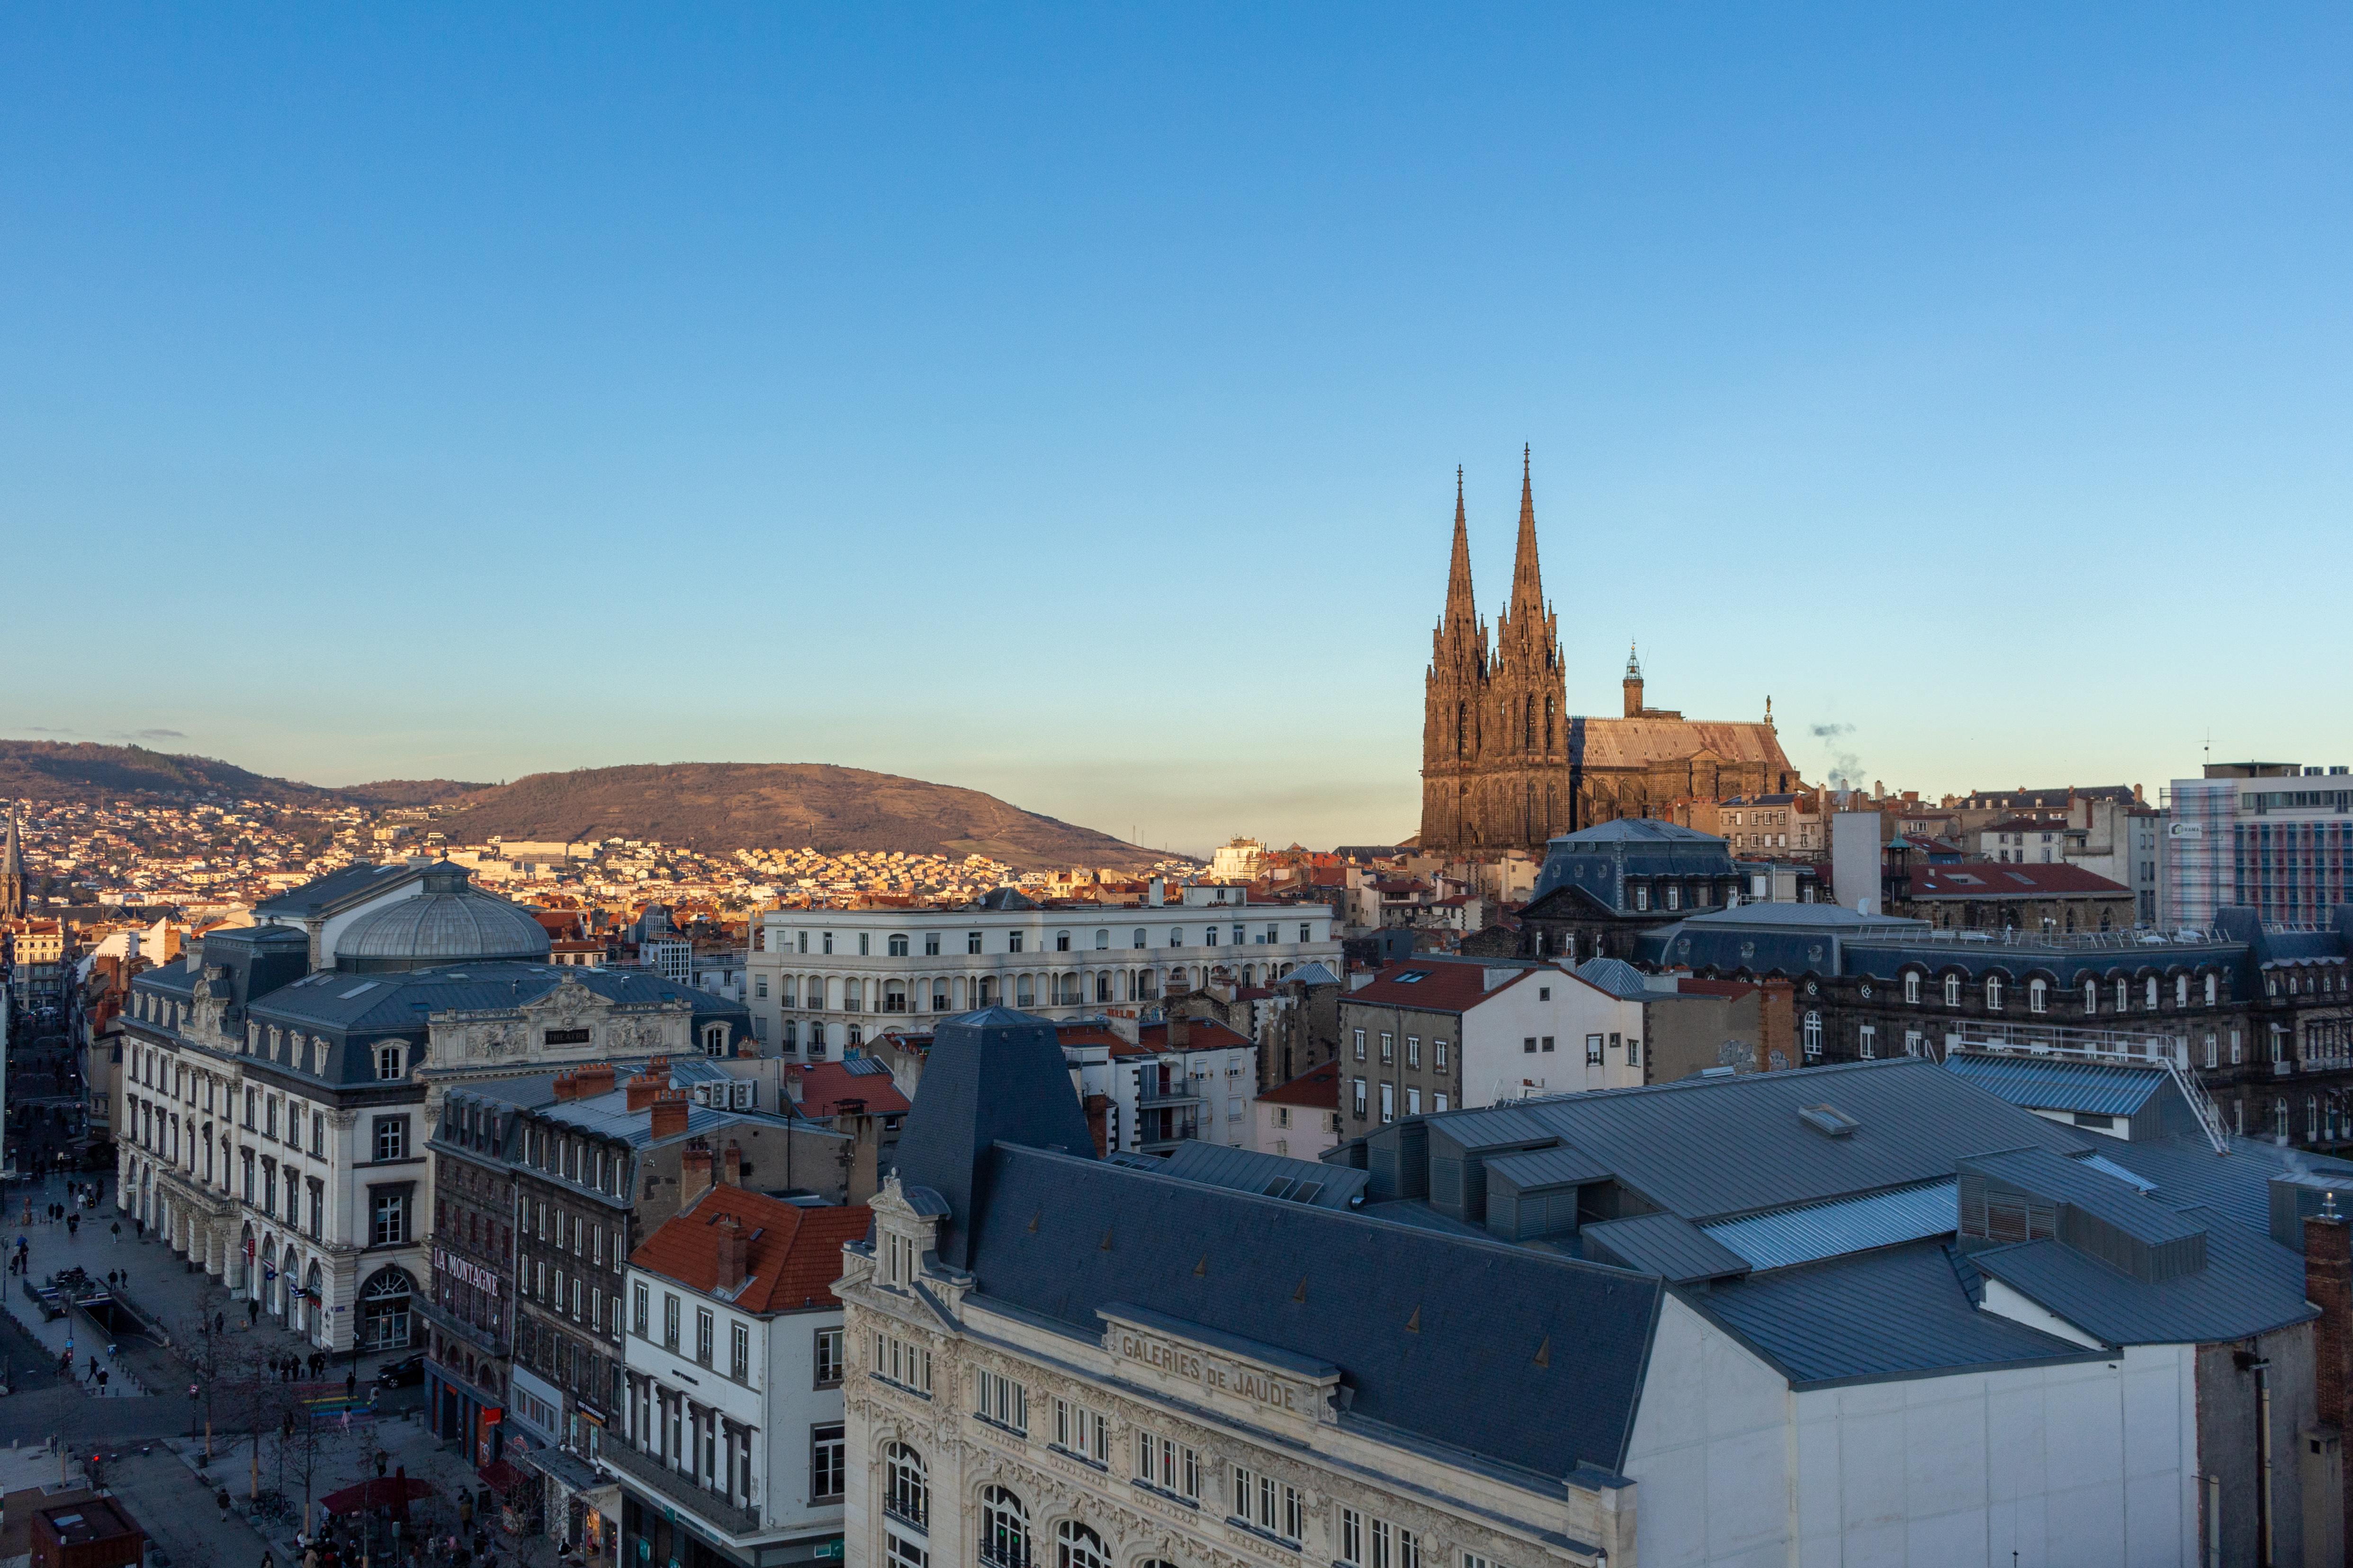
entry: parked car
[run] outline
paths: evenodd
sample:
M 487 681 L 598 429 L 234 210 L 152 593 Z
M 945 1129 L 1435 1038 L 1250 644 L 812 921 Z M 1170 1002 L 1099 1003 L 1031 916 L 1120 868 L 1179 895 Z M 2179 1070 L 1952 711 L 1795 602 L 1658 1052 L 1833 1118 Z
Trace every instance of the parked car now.
M 382 1387 L 396 1388 L 420 1384 L 424 1379 L 425 1355 L 420 1352 L 386 1364 L 376 1374 L 375 1382 Z

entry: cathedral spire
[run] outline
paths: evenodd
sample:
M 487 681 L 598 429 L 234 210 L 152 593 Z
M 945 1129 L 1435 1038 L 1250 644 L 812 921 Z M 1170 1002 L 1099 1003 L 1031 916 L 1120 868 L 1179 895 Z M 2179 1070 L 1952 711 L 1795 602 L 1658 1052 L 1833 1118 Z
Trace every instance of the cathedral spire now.
M 12 798 L 8 806 L 5 847 L 0 847 L 0 918 L 21 917 L 26 910 L 25 871 L 17 825 L 16 804 Z
M 1454 521 L 1448 589 L 1442 629 L 1471 628 L 1476 625 L 1476 609 L 1468 548 L 1462 469 L 1458 466 L 1458 489 Z
M 1532 492 L 1532 446 L 1524 447 L 1524 475 L 1510 612 L 1514 623 L 1534 625 L 1540 621 L 1544 608 Z

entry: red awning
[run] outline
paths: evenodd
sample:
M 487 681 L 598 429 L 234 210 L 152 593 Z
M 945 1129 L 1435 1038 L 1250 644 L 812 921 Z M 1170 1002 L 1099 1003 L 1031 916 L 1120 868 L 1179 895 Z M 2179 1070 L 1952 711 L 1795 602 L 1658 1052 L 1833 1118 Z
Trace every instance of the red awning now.
M 525 1479 L 522 1472 L 505 1459 L 501 1458 L 486 1467 L 480 1468 L 477 1472 L 483 1484 L 494 1494 L 503 1496 L 512 1490 Z
M 329 1514 L 355 1514 L 376 1507 L 393 1507 L 431 1494 L 434 1489 L 429 1483 L 416 1478 L 395 1477 L 366 1480 L 328 1495 L 321 1504 Z

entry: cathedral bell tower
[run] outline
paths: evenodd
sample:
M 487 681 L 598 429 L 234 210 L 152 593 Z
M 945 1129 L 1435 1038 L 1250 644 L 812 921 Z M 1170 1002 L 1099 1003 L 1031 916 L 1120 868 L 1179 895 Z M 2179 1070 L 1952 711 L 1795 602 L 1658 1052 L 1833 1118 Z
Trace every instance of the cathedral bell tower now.
M 1492 638 L 1477 617 L 1469 562 L 1462 477 L 1460 469 L 1446 607 L 1436 632 L 1426 682 L 1424 795 L 1420 845 L 1440 853 L 1523 849 L 1539 851 L 1551 834 L 1573 826 L 1564 675 L 1555 612 L 1543 596 L 1532 494 L 1532 454 L 1524 449 L 1523 489 L 1511 598 Z

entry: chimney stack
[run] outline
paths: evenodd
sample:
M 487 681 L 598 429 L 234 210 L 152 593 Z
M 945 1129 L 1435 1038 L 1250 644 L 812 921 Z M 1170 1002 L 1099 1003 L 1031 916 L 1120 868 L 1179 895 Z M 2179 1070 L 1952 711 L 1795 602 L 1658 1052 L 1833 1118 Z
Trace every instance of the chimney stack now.
M 561 1102 L 574 1100 L 579 1097 L 579 1076 L 575 1071 L 563 1070 L 554 1074 L 553 1081 L 553 1091 L 557 1101 Z
M 1166 1044 L 1170 1050 L 1181 1050 L 1187 1047 L 1189 1041 L 1189 1029 L 1191 1019 L 1171 1009 L 1166 1016 Z
M 744 1165 L 744 1156 L 738 1142 L 731 1137 L 721 1150 L 716 1171 L 716 1178 L 720 1183 L 732 1186 L 742 1186 Z
M 684 1090 L 666 1089 L 659 1090 L 650 1103 L 651 1118 L 650 1134 L 656 1142 L 683 1134 L 687 1129 L 691 1102 Z
M 1156 875 L 1148 880 L 1146 895 L 1145 902 L 1147 907 L 1161 907 L 1165 901 L 1165 883 L 1163 878 Z
M 667 1073 L 656 1077 L 649 1072 L 632 1079 L 627 1085 L 626 1110 L 632 1114 L 645 1110 L 668 1086 Z
M 683 1210 L 713 1186 L 713 1154 L 704 1141 L 697 1138 L 681 1152 L 680 1184 L 680 1208 Z
M 612 1064 L 607 1062 L 586 1065 L 575 1069 L 575 1076 L 577 1082 L 577 1094 L 579 1098 L 587 1098 L 611 1091 L 616 1085 L 617 1070 Z
M 732 1214 L 719 1217 L 714 1227 L 717 1233 L 716 1265 L 716 1289 L 723 1291 L 733 1290 L 744 1281 L 747 1269 L 749 1239 L 740 1220 Z

